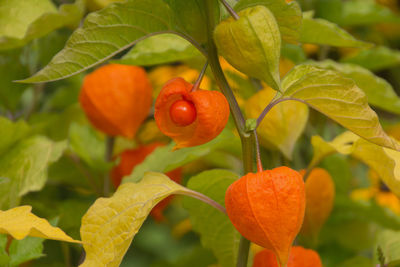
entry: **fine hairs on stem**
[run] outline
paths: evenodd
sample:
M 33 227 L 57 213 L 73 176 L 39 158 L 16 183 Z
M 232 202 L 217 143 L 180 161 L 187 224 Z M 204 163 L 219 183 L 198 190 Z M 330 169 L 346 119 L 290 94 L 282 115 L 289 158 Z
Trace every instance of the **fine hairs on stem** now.
M 206 70 L 208 66 L 208 62 L 207 60 L 203 67 L 199 75 L 199 76 L 193 86 L 191 90 L 191 92 L 193 92 L 199 89 L 201 82 L 202 81 L 205 74 Z

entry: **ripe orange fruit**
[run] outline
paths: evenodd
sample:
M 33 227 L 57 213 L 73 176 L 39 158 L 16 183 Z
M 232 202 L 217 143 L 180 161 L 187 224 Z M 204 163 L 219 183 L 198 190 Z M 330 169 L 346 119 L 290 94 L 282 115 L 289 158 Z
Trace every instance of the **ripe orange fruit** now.
M 180 78 L 175 78 L 166 83 L 162 89 L 155 103 L 155 120 L 161 132 L 173 139 L 176 143 L 176 148 L 190 147 L 203 144 L 215 138 L 224 129 L 229 117 L 229 105 L 224 95 L 217 91 L 210 91 L 199 89 L 195 91 L 191 91 L 193 85 Z
M 245 237 L 256 244 L 273 251 L 279 260 L 280 264 L 284 266 L 287 262 L 290 249 L 295 238 L 300 230 L 303 220 L 305 208 L 305 194 L 304 183 L 302 177 L 298 172 L 287 167 L 279 167 L 274 169 L 256 173 L 249 173 L 238 180 L 228 187 L 225 198 L 226 209 L 229 217 L 236 229 Z
M 180 126 L 187 126 L 194 122 L 196 118 L 196 110 L 192 102 L 191 102 L 184 100 L 179 100 L 177 101 L 171 105 L 170 112 L 170 116 L 172 121 L 176 124 Z
M 89 120 L 97 129 L 111 136 L 122 136 L 133 139 L 139 127 L 148 115 L 152 104 L 152 88 L 150 82 L 144 69 L 140 67 L 116 64 L 109 64 L 99 68 L 85 77 L 83 83 L 79 98 L 80 104 Z

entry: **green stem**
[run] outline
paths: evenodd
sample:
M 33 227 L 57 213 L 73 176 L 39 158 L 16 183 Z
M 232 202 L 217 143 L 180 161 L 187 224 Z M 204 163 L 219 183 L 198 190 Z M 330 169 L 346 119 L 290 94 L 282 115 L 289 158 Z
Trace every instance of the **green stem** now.
M 250 248 L 250 241 L 245 238 L 242 235 L 240 241 L 239 245 L 237 263 L 236 267 L 247 267 L 249 250 Z
M 191 190 L 187 188 L 185 189 L 187 190 L 176 193 L 179 194 L 189 196 L 197 199 L 203 201 L 203 202 L 212 206 L 224 214 L 227 215 L 225 207 L 224 207 L 217 202 L 203 194 L 199 192 Z
M 105 160 L 107 162 L 111 162 L 112 158 L 115 140 L 115 138 L 114 137 L 108 136 L 106 140 Z M 110 177 L 108 173 L 104 175 L 104 183 L 103 192 L 104 196 L 108 197 L 110 192 Z
M 213 39 L 213 33 L 215 25 L 214 6 L 214 0 L 205 0 L 207 11 L 207 24 L 208 40 L 207 44 L 208 56 L 208 60 L 216 82 L 221 91 L 226 97 L 229 104 L 232 116 L 241 139 L 242 147 L 243 164 L 245 173 L 253 172 L 255 163 L 256 140 L 255 139 L 254 131 L 246 132 L 245 123 L 245 119 L 231 88 L 230 87 L 227 81 L 220 65 L 216 46 Z M 237 267 L 247 267 L 250 243 L 251 242 L 242 236 L 240 241 L 237 259 Z
M 230 107 L 231 113 L 233 117 L 236 126 L 241 136 L 245 133 L 245 120 L 235 97 L 227 81 L 220 65 L 216 46 L 213 40 L 213 30 L 215 25 L 214 16 L 214 9 L 213 0 L 206 0 L 206 3 L 208 11 L 207 14 L 208 18 L 207 22 L 208 36 L 208 41 L 207 45 L 208 51 L 208 58 L 210 66 L 215 78 L 217 84 L 221 91 L 226 97 Z

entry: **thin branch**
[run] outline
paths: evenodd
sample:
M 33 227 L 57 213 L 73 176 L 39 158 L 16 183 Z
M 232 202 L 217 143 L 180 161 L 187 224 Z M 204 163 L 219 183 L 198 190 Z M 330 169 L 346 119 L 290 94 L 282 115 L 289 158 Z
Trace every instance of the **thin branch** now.
M 205 203 L 210 205 L 217 209 L 221 212 L 227 215 L 225 207 L 224 207 L 217 202 L 203 194 L 193 190 L 187 189 L 184 191 L 182 191 L 177 194 L 179 194 L 184 195 L 198 199 Z
M 239 16 L 229 4 L 224 0 L 220 0 L 220 1 L 224 6 L 225 8 L 234 19 L 237 20 L 240 18 Z
M 193 86 L 191 90 L 191 92 L 193 92 L 197 90 L 199 88 L 205 74 L 206 70 L 208 66 L 208 62 L 207 60 L 203 67 L 199 75 L 199 76 Z
M 271 101 L 265 108 L 258 118 L 257 119 L 257 124 L 256 128 L 260 125 L 262 121 L 269 111 L 277 104 L 284 101 L 290 100 L 294 100 L 305 103 L 305 102 L 299 99 L 293 98 L 277 98 L 279 97 L 279 93 L 277 93 L 273 99 Z

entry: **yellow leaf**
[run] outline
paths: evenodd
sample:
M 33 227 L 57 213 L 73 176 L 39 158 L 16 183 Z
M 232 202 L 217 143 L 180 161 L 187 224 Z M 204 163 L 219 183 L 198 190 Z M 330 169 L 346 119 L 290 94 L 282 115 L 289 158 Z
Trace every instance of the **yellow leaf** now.
M 327 142 L 319 137 L 313 137 L 312 142 L 314 149 L 314 155 L 311 163 L 309 169 L 317 165 L 321 159 L 330 154 L 337 152 L 346 155 L 350 155 L 362 161 L 375 171 L 382 179 L 392 192 L 399 196 L 400 196 L 400 152 L 398 151 L 377 145 L 357 136 L 353 133 L 349 132 L 345 132 L 336 138 L 331 142 Z M 393 142 L 396 142 L 396 147 L 400 144 L 393 139 Z
M 160 173 L 148 172 L 139 183 L 126 183 L 122 184 L 111 198 L 99 198 L 89 209 L 82 219 L 81 234 L 83 244 L 86 254 L 86 258 L 84 262 L 81 266 L 92 267 L 108 266 L 107 267 L 119 266 L 131 242 L 153 207 L 164 198 L 172 194 L 190 194 L 192 191 L 172 181 L 166 176 Z
M 60 228 L 51 226 L 47 220 L 40 218 L 31 213 L 32 206 L 21 206 L 5 211 L 0 211 L 0 234 L 7 234 L 11 235 L 14 239 L 20 240 L 28 236 L 39 237 L 41 238 L 57 240 L 69 242 L 80 243 L 80 241 L 74 240 L 70 237 L 65 234 Z
M 270 110 L 262 121 L 257 130 L 261 144 L 267 147 L 273 147 L 279 149 L 284 154 L 286 158 L 291 159 L 294 146 L 304 129 L 308 119 L 308 115 L 309 111 L 307 105 L 297 101 L 285 101 L 276 105 Z M 276 92 L 271 88 L 267 87 L 254 95 L 245 103 L 245 111 L 248 118 L 257 118 L 262 111 L 273 98 Z
M 313 157 L 309 165 L 309 169 L 317 166 L 322 159 L 334 153 L 340 153 L 346 155 L 350 154 L 351 152 L 353 142 L 359 138 L 351 132 L 346 132 L 336 137 L 332 142 L 327 142 L 319 136 L 313 136 L 311 140 L 312 145 L 314 150 Z

